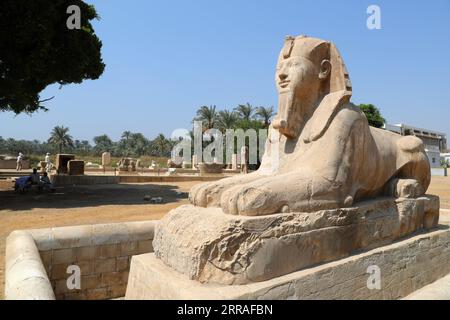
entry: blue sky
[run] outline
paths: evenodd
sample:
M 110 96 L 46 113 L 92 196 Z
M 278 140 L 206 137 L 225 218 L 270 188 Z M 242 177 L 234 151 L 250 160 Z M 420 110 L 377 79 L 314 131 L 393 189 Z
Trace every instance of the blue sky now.
M 275 64 L 285 36 L 302 34 L 334 41 L 345 61 L 353 84 L 353 103 L 374 103 L 390 123 L 404 123 L 450 133 L 450 0 L 420 1 L 366 1 L 362 0 L 330 1 L 221 0 L 171 1 L 136 0 L 126 2 L 115 0 L 91 0 L 102 19 L 93 25 L 103 44 L 103 54 L 106 70 L 101 79 L 63 87 L 51 86 L 42 93 L 41 98 L 56 97 L 47 105 L 51 111 L 16 116 L 12 113 L 0 113 L 0 136 L 27 139 L 45 140 L 55 125 L 68 126 L 74 138 L 91 140 L 94 136 L 106 133 L 113 139 L 118 139 L 123 131 L 141 132 L 151 139 L 161 132 L 168 135 L 176 128 L 190 128 L 192 119 L 198 106 L 215 104 L 220 110 L 248 102 L 256 106 L 277 106 L 274 78 Z M 370 30 L 366 27 L 367 7 L 373 3 L 381 7 L 382 30 Z

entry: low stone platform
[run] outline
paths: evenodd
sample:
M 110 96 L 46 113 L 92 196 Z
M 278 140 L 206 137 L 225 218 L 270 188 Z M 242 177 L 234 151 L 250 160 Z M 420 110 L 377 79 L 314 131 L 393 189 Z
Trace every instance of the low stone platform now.
M 425 196 L 415 199 L 404 199 L 384 198 L 357 204 L 355 207 L 319 211 L 311 213 L 287 213 L 253 217 L 224 214 L 220 208 L 202 208 L 189 205 L 176 208 L 159 221 L 155 229 L 154 248 L 156 257 L 174 270 L 184 274 L 190 279 L 205 283 L 233 285 L 264 281 L 319 264 L 343 258 L 355 253 L 385 245 L 424 229 L 435 228 L 439 219 L 439 198 L 435 196 Z
M 134 175 L 119 175 L 115 176 L 111 175 L 81 175 L 77 176 L 63 175 L 52 175 L 51 178 L 52 183 L 56 186 L 89 185 L 114 184 L 125 183 L 171 183 L 191 181 L 215 181 L 224 178 L 224 175 L 212 176 L 146 176 L 135 173 Z
M 130 273 L 126 294 L 126 299 L 399 299 L 443 277 L 450 272 L 450 231 L 448 226 L 440 226 L 436 231 L 417 235 L 392 244 L 374 249 L 339 260 L 288 274 L 270 280 L 243 285 L 231 285 L 205 284 L 192 280 L 186 275 L 180 273 L 167 266 L 153 254 L 145 254 L 132 257 Z M 369 285 L 373 276 L 367 272 L 379 268 L 380 284 L 379 289 Z

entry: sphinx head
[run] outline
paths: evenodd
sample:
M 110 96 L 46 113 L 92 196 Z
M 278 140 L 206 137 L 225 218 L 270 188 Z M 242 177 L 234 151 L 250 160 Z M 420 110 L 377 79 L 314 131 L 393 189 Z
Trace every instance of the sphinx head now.
M 312 114 L 322 98 L 330 93 L 342 90 L 351 91 L 351 86 L 345 66 L 335 46 L 330 42 L 305 36 L 293 37 L 288 36 L 278 59 L 275 80 L 279 96 L 278 113 L 273 122 L 273 127 L 289 138 L 294 138 L 299 135 L 302 127 Z

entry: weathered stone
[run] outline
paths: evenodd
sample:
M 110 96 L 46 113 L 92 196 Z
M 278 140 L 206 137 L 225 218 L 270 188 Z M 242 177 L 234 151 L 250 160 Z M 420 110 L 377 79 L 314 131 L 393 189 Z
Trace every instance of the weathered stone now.
M 192 169 L 195 170 L 197 169 L 198 163 L 198 157 L 197 155 L 193 155 L 192 158 Z
M 102 153 L 102 166 L 105 167 L 109 167 L 111 164 L 111 154 L 109 152 L 106 152 Z
M 75 155 L 71 154 L 57 154 L 56 157 L 56 164 L 55 162 L 56 169 L 58 174 L 67 174 L 68 172 L 68 162 L 75 159 Z
M 237 154 L 232 154 L 231 163 L 231 168 L 232 170 L 236 170 L 238 169 L 237 165 L 238 163 Z
M 295 272 L 269 280 L 241 285 L 202 284 L 198 281 L 192 280 L 186 275 L 176 271 L 152 254 L 133 256 L 127 290 L 125 298 L 133 300 L 138 299 L 208 299 L 227 300 L 234 299 L 238 300 L 247 299 L 252 300 L 261 299 L 266 300 L 277 299 L 281 300 L 292 299 L 308 300 L 313 299 L 399 299 L 450 273 L 450 248 L 448 244 L 450 240 L 450 231 L 447 225 L 439 230 L 422 234 L 388 245 L 373 249 L 369 251 Z M 437 240 L 441 243 L 440 247 L 442 260 L 430 256 L 420 264 L 413 263 L 407 268 L 403 268 L 403 261 L 409 261 L 419 254 L 427 254 L 427 249 L 419 244 L 424 239 Z M 370 275 L 367 271 L 369 266 L 379 266 L 381 273 L 381 285 L 379 290 L 368 288 L 367 283 Z M 426 297 L 423 293 L 419 293 L 418 298 Z
M 5 299 L 10 300 L 54 300 L 55 296 L 37 248 L 32 237 L 28 232 L 22 231 L 16 231 L 8 235 L 6 247 L 5 272 Z
M 68 166 L 68 174 L 71 175 L 77 176 L 78 175 L 84 175 L 84 171 L 85 165 L 84 161 L 80 160 L 69 160 L 68 163 L 67 168 Z
M 397 239 L 423 229 L 426 216 L 439 217 L 439 198 L 432 196 L 426 196 L 416 199 L 404 199 L 400 201 L 388 198 L 365 202 L 356 207 L 319 211 L 312 213 L 284 213 L 266 216 L 247 217 L 224 214 L 219 208 L 201 208 L 188 205 L 172 210 L 158 223 L 153 244 L 156 256 L 174 269 L 189 276 L 189 278 L 203 282 L 210 282 L 226 284 L 241 284 L 266 280 L 317 264 L 345 257 L 358 250 L 372 248 L 388 244 Z M 435 227 L 437 222 L 426 227 Z
M 223 165 L 218 163 L 199 163 L 198 166 L 200 173 L 200 175 L 211 174 L 215 174 L 222 173 L 223 169 Z

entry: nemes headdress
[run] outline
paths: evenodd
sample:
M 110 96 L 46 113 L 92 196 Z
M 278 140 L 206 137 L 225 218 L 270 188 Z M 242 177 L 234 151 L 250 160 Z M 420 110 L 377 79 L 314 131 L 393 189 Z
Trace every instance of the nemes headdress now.
M 335 45 L 331 42 L 309 37 L 302 35 L 296 37 L 290 36 L 286 37 L 284 46 L 279 57 L 279 61 L 295 56 L 303 57 L 313 62 L 315 65 L 320 66 L 321 62 L 326 59 L 330 61 L 332 67 L 329 79 L 330 83 L 330 93 L 340 91 L 352 92 L 352 87 L 348 72 L 345 66 L 344 62 Z

